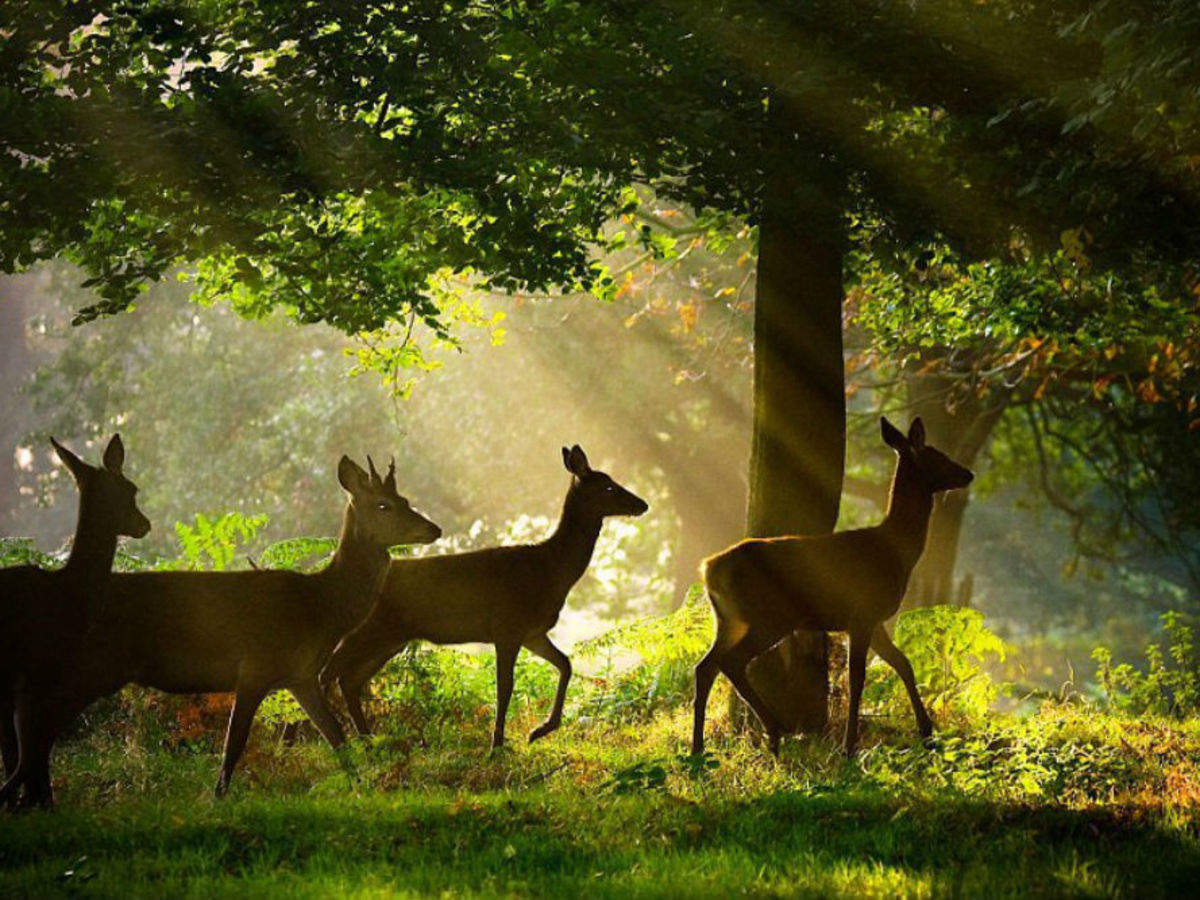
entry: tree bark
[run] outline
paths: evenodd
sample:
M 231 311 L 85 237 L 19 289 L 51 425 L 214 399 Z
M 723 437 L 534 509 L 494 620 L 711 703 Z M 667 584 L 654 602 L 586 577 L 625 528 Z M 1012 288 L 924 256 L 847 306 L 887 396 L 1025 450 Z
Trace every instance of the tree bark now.
M 943 375 L 914 375 L 906 379 L 907 397 L 915 415 L 921 416 L 925 422 L 929 443 L 941 449 L 958 462 L 969 467 L 973 465 L 1007 406 L 1009 397 L 1007 393 L 995 393 L 985 396 L 962 392 L 955 382 Z M 969 489 L 942 494 L 935 503 L 929 526 L 925 548 L 911 576 L 904 603 L 904 608 L 969 603 L 969 593 L 964 597 L 964 584 L 956 582 L 954 577 L 962 528 L 969 503 Z
M 20 503 L 15 453 L 17 445 L 23 436 L 26 424 L 23 404 L 15 397 L 26 375 L 29 363 L 25 332 L 25 292 L 18 276 L 0 276 L 0 385 L 6 393 L 6 399 L 0 407 L 0 523 L 10 523 Z
M 755 316 L 754 421 L 749 478 L 748 533 L 757 537 L 831 532 L 836 524 L 843 480 L 846 430 L 842 330 L 844 236 L 842 179 L 833 165 L 819 154 L 798 146 L 788 128 L 788 152 L 767 155 L 771 161 L 760 224 Z M 828 653 L 825 635 L 799 632 L 751 663 L 748 677 L 787 729 L 809 732 L 823 730 L 828 721 Z

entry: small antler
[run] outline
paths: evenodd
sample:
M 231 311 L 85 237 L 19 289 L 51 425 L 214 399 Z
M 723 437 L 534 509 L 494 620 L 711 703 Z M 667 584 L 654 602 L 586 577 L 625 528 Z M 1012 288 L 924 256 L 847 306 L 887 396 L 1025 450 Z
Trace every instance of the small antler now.
M 378 486 L 382 485 L 382 481 L 373 463 L 372 457 L 368 454 L 367 456 L 370 478 L 373 485 Z
M 394 493 L 396 490 L 395 469 L 396 471 L 394 456 L 392 456 L 390 460 L 388 471 L 383 483 L 384 488 L 389 491 Z

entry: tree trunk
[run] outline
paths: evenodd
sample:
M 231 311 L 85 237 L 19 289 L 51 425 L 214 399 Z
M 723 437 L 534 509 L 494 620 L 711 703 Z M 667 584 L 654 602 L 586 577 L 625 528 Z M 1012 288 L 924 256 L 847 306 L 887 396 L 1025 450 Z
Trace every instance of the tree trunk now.
M 969 490 L 949 492 L 936 499 L 931 517 L 924 551 L 912 573 L 904 604 L 907 608 L 959 603 L 960 592 L 954 578 L 962 527 L 969 500 Z
M 1009 395 L 1005 393 L 982 396 L 962 392 L 955 382 L 943 375 L 913 375 L 906 378 L 906 389 L 913 412 L 924 419 L 929 443 L 943 450 L 956 461 L 969 467 L 973 465 L 1008 403 Z M 962 527 L 969 502 L 969 490 L 961 490 L 942 495 L 935 502 L 924 551 L 912 573 L 904 603 L 905 608 L 950 604 L 969 605 L 970 575 L 957 585 L 954 578 Z
M 25 334 L 25 315 L 24 288 L 16 275 L 0 276 L 0 385 L 6 393 L 6 400 L 0 407 L 0 524 L 10 523 L 19 505 L 18 480 L 15 454 L 17 445 L 24 434 L 26 422 L 23 404 L 16 395 L 27 373 L 28 357 Z
M 844 361 L 842 347 L 843 261 L 845 247 L 842 180 L 830 162 L 788 141 L 790 152 L 773 154 L 760 226 L 755 316 L 754 422 L 749 477 L 748 532 L 755 537 L 832 532 L 837 520 L 844 469 L 845 439 Z M 788 730 L 819 731 L 826 726 L 828 715 L 828 655 L 825 635 L 799 632 L 753 662 L 748 677 Z

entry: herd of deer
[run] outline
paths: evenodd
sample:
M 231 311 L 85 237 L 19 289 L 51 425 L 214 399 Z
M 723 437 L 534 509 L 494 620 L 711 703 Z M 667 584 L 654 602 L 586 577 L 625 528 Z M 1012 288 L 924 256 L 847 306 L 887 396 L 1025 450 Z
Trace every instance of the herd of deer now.
M 51 804 L 50 756 L 55 741 L 86 706 L 130 683 L 175 693 L 234 693 L 216 792 L 225 793 L 260 703 L 273 690 L 288 689 L 333 748 L 346 740 L 325 691 L 336 682 L 357 731 L 368 734 L 362 690 L 385 663 L 413 639 L 448 644 L 483 642 L 496 646 L 497 705 L 492 747 L 502 746 L 516 658 L 522 646 L 557 667 L 560 675 L 550 716 L 528 736 L 533 742 L 560 727 L 571 662 L 549 638 L 569 592 L 589 563 L 605 517 L 644 514 L 647 503 L 592 466 L 579 445 L 561 451 L 571 481 L 556 530 L 540 543 L 393 561 L 389 547 L 435 542 L 442 532 L 397 492 L 394 462 L 382 478 L 368 456 L 368 472 L 343 455 L 337 476 L 348 497 L 337 549 L 326 567 L 310 575 L 284 570 L 112 573 L 118 536 L 143 537 L 151 526 L 136 504 L 137 487 L 123 474 L 124 446 L 114 435 L 96 468 L 52 440 L 81 493 L 77 526 L 67 564 L 53 572 L 26 565 L 0 571 L 0 736 L 6 780 L 0 791 L 0 806 L 15 807 Z M 703 752 L 705 707 L 715 674 L 722 671 L 760 719 L 777 755 L 783 729 L 746 677 L 748 662 L 796 629 L 848 632 L 850 691 L 844 749 L 853 754 L 868 646 L 896 669 L 908 690 L 922 737 L 932 730 L 906 656 L 891 642 L 882 623 L 896 613 L 912 568 L 922 550 L 935 492 L 965 487 L 973 475 L 927 444 L 919 418 L 905 436 L 884 419 L 883 439 L 899 454 L 886 517 L 879 526 L 825 536 L 746 539 L 704 561 L 701 570 L 718 626 L 713 646 L 697 666 L 693 752 Z

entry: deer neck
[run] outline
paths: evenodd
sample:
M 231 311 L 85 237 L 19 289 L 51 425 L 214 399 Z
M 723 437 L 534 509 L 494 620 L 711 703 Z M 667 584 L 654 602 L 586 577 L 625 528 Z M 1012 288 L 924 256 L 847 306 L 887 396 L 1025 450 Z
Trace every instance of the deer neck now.
M 603 522 L 602 518 L 581 509 L 574 488 L 568 491 L 558 525 L 544 545 L 552 551 L 562 577 L 569 587 L 581 577 L 589 565 Z
M 932 494 L 921 481 L 913 463 L 902 456 L 896 468 L 889 494 L 888 508 L 881 528 L 888 536 L 888 542 L 898 559 L 909 569 L 913 567 L 923 551 L 933 504 Z
M 115 557 L 117 536 L 105 511 L 100 509 L 86 491 L 81 491 L 77 523 L 71 549 L 63 571 L 75 576 L 98 577 L 109 574 Z
M 322 575 L 336 585 L 335 595 L 340 610 L 344 611 L 346 620 L 353 619 L 355 624 L 365 617 L 371 608 L 381 587 L 390 559 L 387 549 L 363 534 L 353 504 L 348 502 L 344 515 L 338 545 L 333 557 Z

